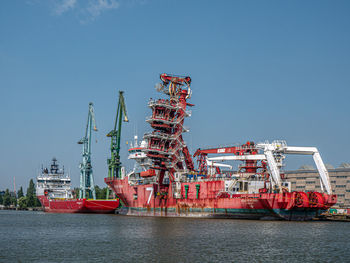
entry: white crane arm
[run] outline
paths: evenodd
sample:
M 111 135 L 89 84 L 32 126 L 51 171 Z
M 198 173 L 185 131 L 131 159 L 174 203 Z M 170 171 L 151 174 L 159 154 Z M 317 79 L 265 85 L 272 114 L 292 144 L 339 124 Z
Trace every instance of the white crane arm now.
M 315 147 L 298 147 L 286 146 L 284 147 L 283 148 L 283 153 L 290 154 L 291 154 L 312 155 L 318 171 L 320 176 L 321 184 L 321 189 L 325 188 L 328 194 L 332 193 L 330 181 L 328 172 L 320 155 L 317 148 Z
M 254 155 L 237 155 L 227 156 L 213 157 L 207 159 L 210 161 L 221 161 L 239 160 L 266 160 L 266 156 L 263 154 L 256 154 Z
M 212 161 L 207 160 L 207 164 L 208 166 L 219 167 L 225 167 L 231 169 L 233 168 L 231 165 L 219 163 L 216 163 Z
M 315 147 L 304 147 L 288 146 L 285 144 L 271 143 L 273 144 L 258 144 L 258 147 L 264 149 L 266 155 L 266 153 L 270 150 L 272 154 L 272 152 L 278 152 L 286 154 L 312 155 L 318 171 L 319 175 L 320 175 L 321 187 L 322 191 L 325 188 L 328 194 L 331 194 L 332 192 L 329 176 L 328 172 L 319 153 L 317 148 Z M 270 167 L 271 163 L 268 157 L 268 161 Z
M 318 151 L 313 154 L 313 158 L 315 162 L 318 172 L 319 172 L 321 181 L 322 181 L 321 186 L 322 189 L 322 183 L 326 190 L 328 194 L 332 194 L 332 192 L 329 175 L 327 170 Z
M 274 157 L 273 152 L 272 150 L 266 149 L 265 150 L 265 155 L 268 163 L 268 167 L 270 171 L 270 173 L 275 184 L 276 185 L 277 185 L 280 190 L 280 192 L 282 192 L 282 188 L 281 181 L 280 172 L 277 164 Z
M 300 147 L 290 146 L 286 146 L 282 148 L 283 153 L 290 154 L 294 154 L 309 155 L 313 155 L 316 151 L 317 153 L 317 148 L 313 147 Z

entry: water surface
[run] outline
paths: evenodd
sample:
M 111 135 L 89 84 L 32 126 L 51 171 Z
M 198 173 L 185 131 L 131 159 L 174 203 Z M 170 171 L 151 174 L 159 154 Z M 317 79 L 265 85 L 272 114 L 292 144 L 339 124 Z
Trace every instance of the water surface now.
M 218 219 L 158 218 L 148 217 L 133 217 L 117 215 L 79 214 L 53 214 L 40 212 L 22 211 L 6 211 L 0 211 L 0 262 L 152 262 L 350 262 L 350 223 L 342 222 L 301 222 Z

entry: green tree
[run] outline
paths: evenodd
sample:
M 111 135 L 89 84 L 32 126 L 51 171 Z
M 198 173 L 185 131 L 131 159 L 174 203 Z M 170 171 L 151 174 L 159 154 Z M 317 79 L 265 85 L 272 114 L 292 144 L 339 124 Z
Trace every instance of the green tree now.
M 29 187 L 27 188 L 27 192 L 26 196 L 27 200 L 27 207 L 36 207 L 40 206 L 40 202 L 36 196 L 35 186 L 32 178 L 29 183 Z
M 96 184 L 95 189 L 96 195 L 96 199 L 101 199 L 100 194 L 101 196 L 101 191 L 102 189 L 98 186 Z
M 0 203 L 2 206 L 3 202 L 3 197 L 0 193 Z
M 107 193 L 107 189 L 109 188 L 105 187 L 103 188 L 102 189 L 100 199 L 106 199 Z
M 19 199 L 24 196 L 23 190 L 22 186 L 21 186 L 17 193 L 17 198 Z
M 41 205 L 40 201 L 36 196 L 35 194 L 35 207 L 40 207 Z
M 6 189 L 5 193 L 3 197 L 3 205 L 7 207 L 10 206 L 11 202 L 11 197 L 9 191 L 9 189 Z
M 96 194 L 96 198 L 99 199 L 105 199 L 106 197 L 107 191 L 107 187 L 101 188 L 100 187 L 96 185 L 95 188 Z
M 18 204 L 20 209 L 26 209 L 27 207 L 27 197 L 23 196 L 18 199 Z
M 16 207 L 17 205 L 17 200 L 16 196 L 11 196 L 11 202 L 10 200 L 11 204 L 12 205 Z

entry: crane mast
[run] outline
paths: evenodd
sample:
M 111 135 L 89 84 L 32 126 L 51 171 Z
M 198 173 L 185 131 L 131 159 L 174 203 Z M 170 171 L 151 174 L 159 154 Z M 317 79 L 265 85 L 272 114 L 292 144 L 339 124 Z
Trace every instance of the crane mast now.
M 85 136 L 77 143 L 83 145 L 83 149 L 82 153 L 83 159 L 79 166 L 80 170 L 80 185 L 79 198 L 91 198 L 96 199 L 96 195 L 93 177 L 93 172 L 91 162 L 91 140 L 92 130 L 97 131 L 95 120 L 94 112 L 93 103 L 89 102 L 89 107 L 87 123 L 85 132 Z
M 121 133 L 122 125 L 122 121 L 127 122 L 128 122 L 128 118 L 126 108 L 125 99 L 124 101 L 123 91 L 119 91 L 119 95 L 117 111 L 113 130 L 106 135 L 111 138 L 111 158 L 107 160 L 108 166 L 108 178 L 119 178 L 121 177 L 121 173 L 120 150 Z

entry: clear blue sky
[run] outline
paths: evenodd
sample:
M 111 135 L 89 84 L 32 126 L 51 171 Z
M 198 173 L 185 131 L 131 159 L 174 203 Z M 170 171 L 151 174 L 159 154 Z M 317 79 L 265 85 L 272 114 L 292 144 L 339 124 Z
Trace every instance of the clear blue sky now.
M 0 146 L 0 189 L 13 188 L 13 176 L 18 187 L 23 185 L 26 189 L 30 178 L 35 178 L 41 164 L 48 165 L 53 155 L 70 171 L 74 186 L 78 186 L 79 176 L 78 165 L 81 159 L 81 146 L 76 143 L 83 136 L 89 101 L 94 102 L 98 129 L 97 144 L 93 144 L 93 164 L 96 183 L 101 186 L 107 173 L 106 159 L 109 154 L 109 140 L 104 136 L 112 129 L 116 108 L 118 90 L 124 90 L 130 122 L 124 126 L 122 134 L 123 145 L 132 138 L 136 126 L 139 136 L 150 129 L 143 119 L 151 113 L 146 104 L 148 99 L 160 96 L 154 89 L 154 84 L 158 82 L 160 73 L 189 74 L 192 78 L 193 95 L 191 101 L 194 105 L 192 117 L 186 123 L 192 130 L 185 137 L 192 153 L 199 147 L 242 142 L 284 139 L 291 145 L 318 147 L 325 162 L 337 166 L 342 162 L 350 162 L 350 118 L 349 111 L 350 90 L 350 1 L 243 1 L 109 0 L 46 0 L 5 0 L 0 3 L 0 108 L 1 113 Z M 292 159 L 287 168 L 295 169 L 304 164 L 312 164 L 311 158 Z M 131 168 L 124 146 L 122 161 Z

